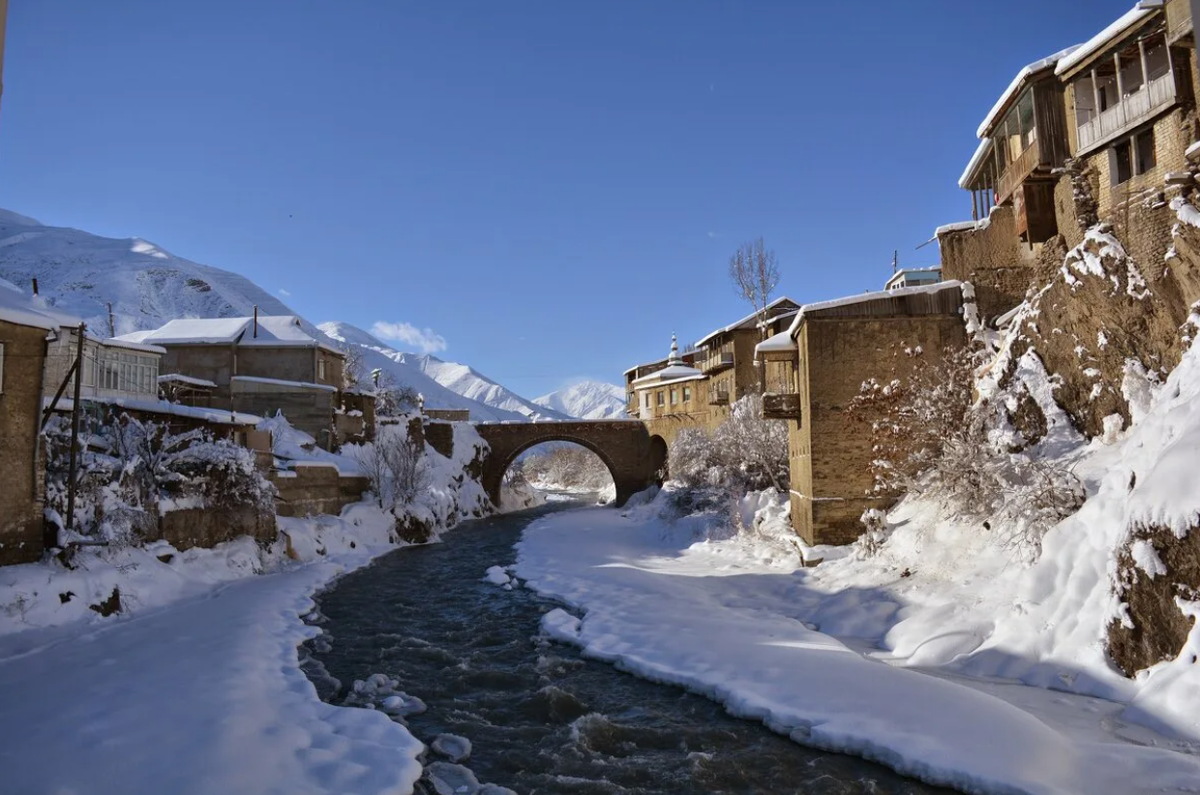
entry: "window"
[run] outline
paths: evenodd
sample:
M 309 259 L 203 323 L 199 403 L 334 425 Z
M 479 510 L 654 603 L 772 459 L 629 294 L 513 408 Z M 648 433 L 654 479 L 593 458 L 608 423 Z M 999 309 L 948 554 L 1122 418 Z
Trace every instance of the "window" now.
M 1110 172 L 1112 185 L 1117 185 L 1128 181 L 1132 175 L 1130 147 L 1129 141 L 1123 141 L 1114 145 L 1109 151 Z
M 670 404 L 675 406 L 678 402 L 678 390 L 673 387 L 670 391 Z
M 93 386 L 99 389 L 151 395 L 157 395 L 158 357 L 102 347 L 98 347 L 95 354 Z
M 660 390 L 656 392 L 656 402 L 657 406 L 664 406 L 664 391 Z
M 1034 115 L 1033 98 L 1033 91 L 1028 89 L 1018 103 L 1019 126 L 1022 152 L 1036 140 L 1036 131 Z
M 1139 175 L 1144 174 L 1156 165 L 1154 136 L 1153 127 L 1137 135 L 1134 140 L 1135 158 L 1135 173 Z
M 691 389 L 689 386 L 685 386 L 682 388 L 683 394 L 683 400 L 685 403 L 691 400 Z
M 650 394 L 651 393 L 647 392 L 643 394 L 643 401 L 645 409 L 650 407 Z
M 320 358 L 318 361 L 318 379 L 323 381 L 326 377 L 326 362 L 324 358 Z

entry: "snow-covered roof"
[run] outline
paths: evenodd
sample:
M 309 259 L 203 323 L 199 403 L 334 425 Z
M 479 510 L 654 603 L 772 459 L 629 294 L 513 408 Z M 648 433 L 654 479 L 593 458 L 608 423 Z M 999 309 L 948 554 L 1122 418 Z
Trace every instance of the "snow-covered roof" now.
M 256 426 L 263 421 L 262 417 L 245 413 L 206 407 L 187 406 L 163 400 L 105 396 L 88 396 L 82 402 L 101 403 L 131 410 L 170 415 L 202 420 L 208 423 Z M 55 405 L 55 411 L 71 411 L 73 407 L 73 400 L 67 397 L 61 397 Z M 51 398 L 44 398 L 43 407 L 51 406 Z
M 958 184 L 960 188 L 966 189 L 972 175 L 978 166 L 990 155 L 993 143 L 991 138 L 982 138 L 959 179 Z
M 124 340 L 162 345 L 195 345 L 282 346 L 319 347 L 337 353 L 336 348 L 312 336 L 302 328 L 299 318 L 291 315 L 265 316 L 260 315 L 257 320 L 257 331 L 253 317 L 217 318 L 184 318 L 171 320 L 158 329 L 133 332 L 116 338 Z
M 635 391 L 666 386 L 683 382 L 706 379 L 705 375 L 699 371 L 693 369 L 691 374 L 678 374 L 658 380 L 660 373 L 656 373 L 633 382 L 633 387 Z
M 909 295 L 934 293 L 949 289 L 961 289 L 963 283 L 957 279 L 933 284 L 902 288 L 893 290 L 884 290 L 866 293 L 804 305 L 796 316 L 788 330 L 788 334 L 794 338 L 807 314 L 817 311 L 877 300 L 892 299 Z
M 1058 52 L 1027 65 L 1018 72 L 1008 87 L 1001 95 L 978 128 L 977 133 L 977 138 L 983 138 L 996 122 L 1000 114 L 1014 97 L 1027 79 L 1033 75 L 1054 66 L 1078 49 L 1081 45 L 1073 45 Z
M 797 344 L 791 335 L 790 330 L 786 330 L 768 338 L 768 339 L 758 344 L 755 348 L 756 355 L 764 353 L 785 352 L 792 351 L 797 349 Z
M 166 349 L 157 345 L 142 343 L 125 339 L 113 338 L 104 338 L 98 337 L 85 333 L 85 337 L 107 347 L 121 348 L 146 353 L 166 354 Z
M 740 328 L 744 328 L 755 322 L 758 316 L 757 311 L 727 326 L 714 330 L 696 343 L 696 347 L 701 347 L 713 338 L 721 334 Z M 786 301 L 787 302 L 796 303 L 786 296 L 782 296 L 766 305 L 768 311 Z
M 216 388 L 218 385 L 211 381 L 175 373 L 171 373 L 158 376 L 157 383 L 179 383 L 197 387 L 210 388 Z
M 1163 0 L 1141 0 L 1131 9 L 1083 44 L 1059 59 L 1055 71 L 1056 75 L 1065 74 L 1097 53 L 1131 27 L 1139 23 L 1162 8 Z
M 20 325 L 49 330 L 53 330 L 63 327 L 76 327 L 83 322 L 81 318 L 57 311 L 49 307 L 44 298 L 37 296 L 27 296 L 8 281 L 0 286 L 0 320 Z

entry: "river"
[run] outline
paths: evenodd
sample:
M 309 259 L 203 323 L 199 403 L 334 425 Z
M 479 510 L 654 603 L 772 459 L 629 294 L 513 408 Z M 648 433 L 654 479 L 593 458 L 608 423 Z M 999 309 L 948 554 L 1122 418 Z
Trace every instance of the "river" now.
M 584 659 L 575 648 L 553 643 L 539 635 L 540 617 L 558 605 L 523 588 L 507 591 L 481 580 L 488 566 L 512 564 L 521 530 L 533 519 L 580 504 L 555 501 L 537 509 L 464 523 L 446 535 L 442 543 L 400 549 L 345 577 L 317 598 L 323 635 L 303 648 L 304 665 L 325 701 L 345 704 L 351 683 L 379 672 L 399 680 L 403 691 L 424 701 L 429 710 L 404 719 L 414 734 L 428 745 L 443 732 L 468 738 L 474 749 L 463 763 L 480 779 L 522 793 L 669 795 L 697 793 L 913 794 L 949 792 L 903 778 L 885 768 L 859 759 L 802 747 L 754 722 L 729 717 L 717 703 L 676 688 L 643 681 L 608 664 Z M 418 792 L 437 792 L 428 777 L 418 785 Z

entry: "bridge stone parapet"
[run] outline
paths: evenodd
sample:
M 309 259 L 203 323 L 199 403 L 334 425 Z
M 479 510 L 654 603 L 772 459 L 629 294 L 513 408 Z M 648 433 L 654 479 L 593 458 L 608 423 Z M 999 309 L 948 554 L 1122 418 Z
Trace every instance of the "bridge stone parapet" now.
M 490 448 L 483 463 L 482 483 L 493 504 L 498 506 L 504 474 L 519 455 L 533 446 L 547 442 L 568 442 L 577 444 L 596 454 L 606 466 L 616 486 L 616 506 L 624 505 L 633 494 L 661 481 L 666 471 L 667 445 L 661 437 L 649 433 L 645 424 L 635 420 L 583 420 L 519 423 L 476 423 L 476 429 Z

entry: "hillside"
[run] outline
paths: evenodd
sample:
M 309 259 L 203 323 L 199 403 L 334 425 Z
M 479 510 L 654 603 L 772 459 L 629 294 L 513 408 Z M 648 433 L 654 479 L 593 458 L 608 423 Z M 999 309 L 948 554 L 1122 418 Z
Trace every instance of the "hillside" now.
M 569 416 L 585 419 L 623 419 L 626 415 L 625 391 L 620 386 L 596 381 L 586 380 L 534 399 L 535 404 Z
M 464 365 L 439 360 L 434 357 L 402 352 L 389 346 L 368 332 L 347 323 L 333 321 L 321 323 L 317 328 L 339 344 L 360 346 L 364 353 L 364 369 L 369 372 L 377 368 L 391 373 L 399 385 L 412 387 L 423 395 L 427 406 L 435 408 L 469 409 L 473 419 L 483 421 L 526 421 L 530 419 L 560 419 L 564 416 L 533 404 Z
M 47 226 L 11 211 L 0 210 L 0 277 L 28 293 L 35 277 L 39 282 L 39 292 L 51 307 L 82 318 L 102 335 L 110 333 L 107 303 L 112 305 L 112 333 L 119 334 L 158 327 L 174 317 L 234 317 L 251 315 L 256 304 L 263 314 L 297 314 L 284 303 L 243 276 L 182 258 L 140 238 L 114 239 L 71 228 Z M 367 333 L 348 324 L 328 323 L 319 328 L 304 320 L 309 333 L 325 331 L 336 341 L 361 345 L 367 352 L 367 369 L 380 368 L 392 374 L 398 384 L 410 386 L 423 394 L 429 407 L 469 409 L 473 419 L 485 421 L 524 421 L 530 418 L 558 419 L 566 416 L 530 402 L 466 366 L 395 350 Z

